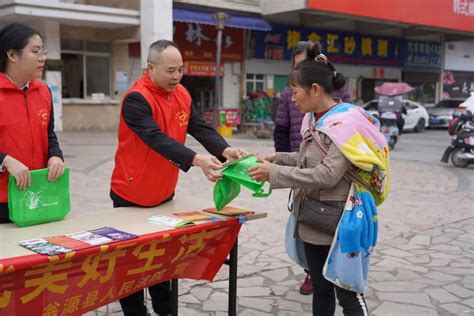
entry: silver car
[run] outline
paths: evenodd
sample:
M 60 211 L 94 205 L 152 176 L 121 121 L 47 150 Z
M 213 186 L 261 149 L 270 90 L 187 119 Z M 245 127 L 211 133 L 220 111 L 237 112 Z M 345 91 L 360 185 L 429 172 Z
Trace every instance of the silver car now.
M 464 100 L 462 99 L 446 99 L 448 100 L 443 100 L 439 102 L 433 107 L 427 109 L 429 114 L 429 127 L 447 127 L 453 118 L 453 113 L 456 109 Z

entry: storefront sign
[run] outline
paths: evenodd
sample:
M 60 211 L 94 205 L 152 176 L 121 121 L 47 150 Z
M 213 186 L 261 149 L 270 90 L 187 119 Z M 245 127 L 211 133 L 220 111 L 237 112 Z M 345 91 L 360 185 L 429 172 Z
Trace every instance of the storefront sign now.
M 413 66 L 414 67 L 419 67 L 435 69 L 439 71 L 441 63 L 440 48 L 440 44 L 432 42 L 418 41 L 411 41 L 409 40 L 404 42 L 404 60 L 403 64 L 407 67 Z
M 193 60 L 204 61 L 215 61 L 217 48 L 216 42 L 217 38 L 217 30 L 215 26 L 202 24 L 190 23 L 174 22 L 174 40 L 178 45 L 185 61 Z M 223 30 L 222 39 L 222 61 L 241 61 L 243 58 L 243 30 L 241 29 L 227 27 Z
M 145 235 L 133 240 L 91 248 L 58 256 L 49 256 L 35 255 L 4 260 L 0 260 L 0 315 L 80 315 L 154 284 L 176 278 L 184 278 L 212 280 L 223 263 L 235 241 L 241 225 L 224 223 L 216 226 L 214 222 L 206 228 L 198 226 Z
M 215 77 L 216 73 L 216 64 L 212 62 L 187 61 L 185 61 L 184 64 L 184 75 L 189 76 Z M 219 75 L 223 77 L 224 71 L 224 69 L 222 63 L 221 65 Z
M 256 58 L 260 58 L 282 60 L 291 60 L 291 51 L 298 41 L 305 41 L 320 42 L 323 47 L 323 53 L 327 55 L 332 62 L 376 65 L 397 66 L 401 66 L 401 40 L 396 38 L 384 37 L 354 33 L 326 31 L 300 27 L 296 27 L 281 25 L 272 25 L 272 31 L 268 32 L 257 32 L 256 47 Z
M 474 22 L 474 0 L 381 0 L 377 1 L 371 0 L 333 0 L 329 1 L 313 0 L 307 0 L 307 8 L 315 10 L 352 16 L 359 16 L 382 20 L 419 25 L 428 26 L 441 29 L 450 29 L 472 33 Z

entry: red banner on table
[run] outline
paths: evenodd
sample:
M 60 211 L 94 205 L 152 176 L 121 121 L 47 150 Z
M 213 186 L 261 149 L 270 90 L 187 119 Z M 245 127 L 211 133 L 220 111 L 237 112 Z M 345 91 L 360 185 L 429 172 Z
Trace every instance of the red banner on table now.
M 216 61 L 216 55 L 217 47 L 216 43 L 217 35 L 217 30 L 215 26 L 202 24 L 190 23 L 174 22 L 174 31 L 173 40 L 177 43 L 185 61 L 195 60 L 202 61 Z M 243 58 L 243 30 L 241 29 L 227 27 L 223 30 L 222 39 L 222 61 L 241 61 Z
M 50 256 L 34 255 L 0 260 L 0 315 L 41 315 L 45 316 L 62 315 L 80 315 L 154 284 L 173 279 L 183 278 L 212 280 L 222 265 L 237 238 L 241 226 L 236 221 L 212 223 L 145 235 L 138 238 L 109 245 L 104 245 L 58 256 Z

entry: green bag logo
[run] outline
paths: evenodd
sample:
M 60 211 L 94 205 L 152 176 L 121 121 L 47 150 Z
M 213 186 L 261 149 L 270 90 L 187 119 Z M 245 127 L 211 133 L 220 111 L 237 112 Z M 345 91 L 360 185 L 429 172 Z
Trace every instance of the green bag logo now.
M 27 205 L 28 209 L 32 210 L 36 209 L 41 206 L 41 191 L 37 192 L 35 192 L 29 191 L 25 193 L 26 203 L 26 207 Z

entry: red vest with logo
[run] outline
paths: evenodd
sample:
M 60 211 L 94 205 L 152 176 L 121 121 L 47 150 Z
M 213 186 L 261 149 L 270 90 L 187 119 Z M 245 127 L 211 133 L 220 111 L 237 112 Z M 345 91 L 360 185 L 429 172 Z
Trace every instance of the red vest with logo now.
M 48 127 L 51 111 L 51 95 L 47 86 L 42 82 L 35 80 L 31 80 L 28 88 L 26 94 L 12 82 L 4 73 L 0 72 L 0 152 L 8 155 L 20 161 L 31 170 L 46 168 L 48 159 Z M 9 172 L 0 173 L 0 203 L 4 203 L 8 201 L 8 180 Z
M 121 115 L 118 132 L 119 142 L 115 158 L 115 167 L 112 175 L 111 184 L 112 190 L 123 199 L 142 206 L 152 206 L 157 205 L 167 199 L 174 193 L 178 178 L 179 169 L 168 160 L 145 144 L 128 126 Z M 151 108 L 153 120 L 159 125 L 161 131 L 181 144 L 185 143 L 192 99 L 186 89 L 181 84 L 172 92 L 167 92 L 154 86 L 148 75 L 143 75 L 127 93 L 125 97 L 132 92 L 139 92 L 146 100 Z

